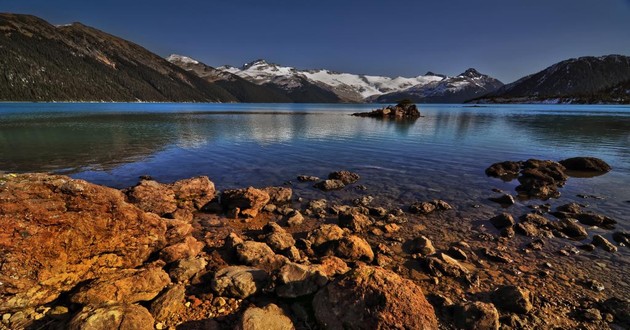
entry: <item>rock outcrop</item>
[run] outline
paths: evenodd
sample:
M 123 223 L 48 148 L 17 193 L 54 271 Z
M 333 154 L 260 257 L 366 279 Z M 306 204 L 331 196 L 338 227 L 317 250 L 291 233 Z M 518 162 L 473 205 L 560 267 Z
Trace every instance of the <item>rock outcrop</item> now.
M 404 119 L 418 119 L 421 115 L 416 105 L 410 102 L 401 102 L 394 106 L 389 106 L 369 112 L 353 113 L 352 116 L 364 117 L 368 117 L 386 119 L 395 119 L 399 120 Z
M 127 202 L 122 192 L 64 176 L 41 174 L 25 174 L 21 175 L 5 175 L 0 178 L 0 243 L 2 271 L 0 275 L 0 313 L 32 306 L 37 306 L 55 300 L 61 292 L 70 290 L 78 283 L 140 266 L 149 256 L 165 246 L 166 222 L 155 214 L 146 212 Z

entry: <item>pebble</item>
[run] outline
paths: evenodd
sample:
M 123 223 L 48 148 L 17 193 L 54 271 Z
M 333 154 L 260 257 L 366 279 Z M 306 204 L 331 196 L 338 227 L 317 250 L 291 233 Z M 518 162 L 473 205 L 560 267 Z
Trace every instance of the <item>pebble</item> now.
M 164 324 L 162 323 L 156 323 L 155 326 L 156 329 L 160 330 L 164 329 Z
M 12 315 L 10 313 L 6 313 L 2 315 L 2 322 L 4 323 L 8 323 Z

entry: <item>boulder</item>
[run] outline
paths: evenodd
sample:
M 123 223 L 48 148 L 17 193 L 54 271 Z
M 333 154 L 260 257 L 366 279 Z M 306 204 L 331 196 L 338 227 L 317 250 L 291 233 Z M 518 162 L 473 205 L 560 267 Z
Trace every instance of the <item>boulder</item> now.
M 292 197 L 292 189 L 287 187 L 269 187 L 261 189 L 269 195 L 269 203 L 277 204 L 284 204 L 290 202 Z
M 323 329 L 437 329 L 438 325 L 433 307 L 428 303 L 420 287 L 411 281 L 403 278 L 393 272 L 379 267 L 361 266 L 342 276 L 319 291 L 312 302 L 316 319 Z
M 420 117 L 421 115 L 415 104 L 411 103 L 402 103 L 402 102 L 394 106 L 389 106 L 369 112 L 353 113 L 352 116 L 364 117 L 368 117 L 382 119 L 409 120 L 414 120 Z
M 443 253 L 441 253 L 434 257 L 429 257 L 424 260 L 425 267 L 431 275 L 440 277 L 445 275 L 457 278 L 464 278 L 469 275 L 470 271 L 455 259 Z
M 182 242 L 171 245 L 165 248 L 160 251 L 160 258 L 166 262 L 169 263 L 182 259 L 191 258 L 196 256 L 200 253 L 204 246 L 204 243 L 197 241 L 193 236 L 187 236 Z
M 281 308 L 274 304 L 270 304 L 262 308 L 256 307 L 250 307 L 246 309 L 235 328 L 237 330 L 259 330 L 263 329 L 276 330 L 294 330 L 295 328 L 292 321 Z
M 514 219 L 512 215 L 504 212 L 490 219 L 490 221 L 494 227 L 498 229 L 502 229 L 506 227 L 510 227 L 514 225 L 515 223 Z
M 499 308 L 506 311 L 521 314 L 525 314 L 532 310 L 531 295 L 528 289 L 510 285 L 508 286 L 504 286 L 494 291 L 491 296 L 493 303 Z
M 56 299 L 61 292 L 68 291 L 79 283 L 140 266 L 150 255 L 163 247 L 165 243 L 166 224 L 159 216 L 144 211 L 126 201 L 122 192 L 64 176 L 42 174 L 0 175 L 0 263 L 2 267 L 0 274 L 0 313 L 42 305 Z
M 170 186 L 174 193 L 179 208 L 188 209 L 194 209 L 198 210 L 200 209 L 209 202 L 214 199 L 216 192 L 214 183 L 210 181 L 207 176 L 201 176 L 197 177 L 177 181 Z
M 344 171 L 340 171 L 334 172 L 329 173 L 328 178 L 330 180 L 338 180 L 342 181 L 344 185 L 355 183 L 361 178 L 358 174 L 348 171 L 342 170 Z
M 141 301 L 149 301 L 155 298 L 162 290 L 166 286 L 171 283 L 168 274 L 160 268 L 147 268 L 149 269 L 129 270 L 125 270 L 109 276 L 102 277 L 82 287 L 71 298 L 71 302 L 79 304 L 97 306 L 101 305 L 124 304 L 130 304 Z
M 181 312 L 185 309 L 184 301 L 185 303 L 185 285 L 179 284 L 171 287 L 158 296 L 150 305 L 150 312 L 157 322 L 161 322 Z
M 145 308 L 141 306 L 133 304 L 134 305 L 115 305 L 97 308 L 92 308 L 86 307 L 74 317 L 73 317 L 68 326 L 69 330 L 108 330 L 112 329 L 123 330 L 153 330 L 155 320 L 149 311 Z
M 493 177 L 497 177 L 502 179 L 506 181 L 510 181 L 516 178 L 520 171 L 521 166 L 522 162 L 507 161 L 502 162 L 498 162 L 493 164 L 485 170 L 486 175 Z
M 265 240 L 268 246 L 272 249 L 278 253 L 291 247 L 295 245 L 295 240 L 291 234 L 287 232 L 281 227 L 276 223 L 270 223 L 264 228 L 270 232 L 266 235 Z
M 368 242 L 362 238 L 354 235 L 349 235 L 351 236 L 344 237 L 338 241 L 337 246 L 335 250 L 335 255 L 343 259 L 351 261 L 356 261 L 360 260 L 370 262 L 374 259 L 374 254 Z
M 423 236 L 420 236 L 416 238 L 411 242 L 411 246 L 410 248 L 412 253 L 420 253 L 423 255 L 430 255 L 435 253 L 436 251 L 432 243 L 427 237 Z
M 299 226 L 300 225 L 304 222 L 304 218 L 302 214 L 299 211 L 295 210 L 287 215 L 287 224 L 291 227 Z
M 572 171 L 587 172 L 594 172 L 607 173 L 612 169 L 609 164 L 602 160 L 598 158 L 590 157 L 574 157 L 563 160 L 559 162 L 562 165 L 568 170 Z
M 324 224 L 308 233 L 307 239 L 311 242 L 313 247 L 316 248 L 330 242 L 337 241 L 343 237 L 345 233 L 339 226 L 332 224 Z
M 361 213 L 355 209 L 351 209 L 349 212 L 339 213 L 338 218 L 338 222 L 340 227 L 350 228 L 349 229 L 355 232 L 362 232 L 366 231 L 372 224 L 372 220 L 366 215 Z
M 509 206 L 515 204 L 516 202 L 513 196 L 509 194 L 504 194 L 502 195 L 497 197 L 493 197 L 487 198 L 491 201 L 498 203 L 502 205 Z
M 600 235 L 594 235 L 592 240 L 592 244 L 598 247 L 600 247 L 606 251 L 611 252 L 615 252 L 617 251 L 617 247 L 612 244 L 612 243 L 602 236 Z
M 198 273 L 204 270 L 208 263 L 204 258 L 187 258 L 176 261 L 169 271 L 169 275 L 172 280 L 177 283 L 185 282 L 191 278 Z
M 455 326 L 459 329 L 470 329 L 491 330 L 495 330 L 499 329 L 499 314 L 493 304 L 480 302 L 473 302 L 455 306 L 453 310 L 454 320 Z
M 333 277 L 337 275 L 341 275 L 347 273 L 350 269 L 345 262 L 341 259 L 337 257 L 333 256 L 326 256 L 321 258 L 318 265 L 318 270 L 323 274 L 328 277 Z
M 243 266 L 229 266 L 216 272 L 212 280 L 211 285 L 212 289 L 220 296 L 228 296 L 243 299 L 260 292 L 264 286 L 266 286 L 269 281 L 269 276 L 265 271 L 255 268 Z
M 187 237 L 191 235 L 193 231 L 193 226 L 189 223 L 184 221 L 178 220 L 167 220 L 166 222 L 167 226 L 166 237 L 168 245 L 172 245 L 178 243 L 182 241 Z
M 244 189 L 224 190 L 221 196 L 221 203 L 226 209 L 231 210 L 238 208 L 241 214 L 247 217 L 256 217 L 261 209 L 269 202 L 270 198 L 268 193 L 262 190 L 251 187 Z
M 285 256 L 277 255 L 274 252 L 266 243 L 250 241 L 246 241 L 235 247 L 237 258 L 238 256 L 239 261 L 249 266 L 261 268 L 268 271 L 276 269 L 282 266 L 287 260 Z
M 588 238 L 588 234 L 585 228 L 579 225 L 575 220 L 569 219 L 562 219 L 552 224 L 556 229 L 565 235 L 572 239 L 578 240 L 582 240 Z
M 161 216 L 177 211 L 177 203 L 174 192 L 168 185 L 152 180 L 141 180 L 139 184 L 131 188 L 126 192 L 130 202 L 147 212 L 151 212 Z
M 341 180 L 332 180 L 328 179 L 330 180 L 325 180 L 317 183 L 313 186 L 315 187 L 325 191 L 336 190 L 342 189 L 346 186 L 345 185 Z
M 320 179 L 319 177 L 313 176 L 301 175 L 297 177 L 297 180 L 301 182 L 310 182 L 319 181 Z
M 321 287 L 327 283 L 327 277 L 322 274 L 317 266 L 308 266 L 290 262 L 279 269 L 277 276 L 277 284 L 275 292 L 279 297 L 286 298 L 294 298 L 311 294 L 316 292 Z

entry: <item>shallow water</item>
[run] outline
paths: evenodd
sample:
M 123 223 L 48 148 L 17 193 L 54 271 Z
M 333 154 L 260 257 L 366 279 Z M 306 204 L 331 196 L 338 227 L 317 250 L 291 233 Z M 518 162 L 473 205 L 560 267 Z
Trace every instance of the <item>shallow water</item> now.
M 591 204 L 593 208 L 620 221 L 620 228 L 629 229 L 630 222 L 630 107 L 616 106 L 542 105 L 495 105 L 489 106 L 437 105 L 420 105 L 423 117 L 414 122 L 400 122 L 352 117 L 349 113 L 374 109 L 375 105 L 257 104 L 86 104 L 0 103 L 0 170 L 11 172 L 53 171 L 105 185 L 121 188 L 136 184 L 139 175 L 149 174 L 159 181 L 171 181 L 198 175 L 208 175 L 220 189 L 231 187 L 280 185 L 302 174 L 324 177 L 331 171 L 345 169 L 358 172 L 368 190 L 364 192 L 351 190 L 325 194 L 314 189 L 308 184 L 293 182 L 298 195 L 308 198 L 331 196 L 342 199 L 366 193 L 374 195 L 379 203 L 394 205 L 417 199 L 441 198 L 465 208 L 474 204 L 497 208 L 486 198 L 492 195 L 491 187 L 512 191 L 517 181 L 506 183 L 485 176 L 484 169 L 494 162 L 533 158 L 559 160 L 575 156 L 592 156 L 602 158 L 613 167 L 613 172 L 594 178 L 570 178 L 554 205 L 571 201 Z M 577 194 L 596 195 L 605 199 L 581 199 Z M 515 207 L 520 207 L 541 201 L 522 201 Z

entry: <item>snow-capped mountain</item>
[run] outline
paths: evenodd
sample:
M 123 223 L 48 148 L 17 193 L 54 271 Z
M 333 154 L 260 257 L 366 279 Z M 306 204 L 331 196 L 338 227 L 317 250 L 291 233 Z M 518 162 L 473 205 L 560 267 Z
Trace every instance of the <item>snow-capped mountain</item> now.
M 286 90 L 294 90 L 302 88 L 309 84 L 314 85 L 325 91 L 330 91 L 338 97 L 339 101 L 352 102 L 379 101 L 390 102 L 389 95 L 393 97 L 400 97 L 408 91 L 411 97 L 417 99 L 418 95 L 430 96 L 437 99 L 437 95 L 448 95 L 446 102 L 456 102 L 450 99 L 456 99 L 458 103 L 467 100 L 466 96 L 476 97 L 495 90 L 503 84 L 497 80 L 481 74 L 472 69 L 456 77 L 449 77 L 428 72 L 427 74 L 415 77 L 389 77 L 346 73 L 342 73 L 324 69 L 310 70 L 299 70 L 293 67 L 282 66 L 262 60 L 257 60 L 246 64 L 239 68 L 231 66 L 223 66 L 216 68 L 236 75 L 260 85 L 274 86 Z
M 385 94 L 372 99 L 377 102 L 395 102 L 402 99 L 409 99 L 415 102 L 422 103 L 457 103 L 464 102 L 473 98 L 482 96 L 492 92 L 503 86 L 503 83 L 496 79 L 480 73 L 476 70 L 471 68 L 462 73 L 453 77 L 446 77 L 442 80 L 433 82 L 423 85 L 418 85 L 396 92 Z

